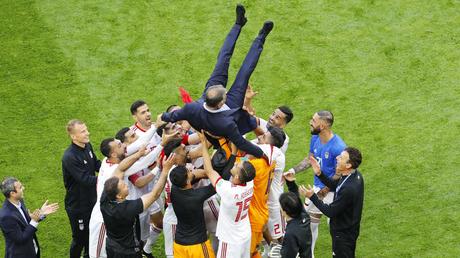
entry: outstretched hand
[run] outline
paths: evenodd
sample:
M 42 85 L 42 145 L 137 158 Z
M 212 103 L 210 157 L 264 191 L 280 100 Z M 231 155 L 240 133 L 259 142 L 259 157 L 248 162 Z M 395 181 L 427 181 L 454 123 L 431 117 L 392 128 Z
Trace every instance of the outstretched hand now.
M 258 93 L 258 92 L 253 90 L 252 86 L 249 84 L 248 84 L 245 94 L 245 98 L 250 99 L 251 99 L 257 95 Z
M 289 171 L 285 172 L 284 171 L 283 175 L 286 181 L 287 181 L 291 182 L 296 180 L 295 176 L 295 172 Z
M 161 119 L 162 115 L 162 114 L 161 112 L 158 116 L 157 114 L 157 118 L 154 125 L 155 125 L 155 128 L 158 128 L 162 125 L 166 123 L 166 122 Z
M 144 145 L 141 145 L 138 151 L 138 153 L 140 156 L 141 157 L 147 155 L 150 151 L 150 149 L 148 149 L 146 144 L 142 144 Z
M 174 158 L 175 154 L 173 153 L 172 152 L 169 156 L 169 157 L 164 156 L 162 161 L 163 171 L 164 172 L 169 172 L 172 167 L 174 164 Z
M 310 197 L 314 195 L 314 191 L 310 184 L 306 187 L 303 185 L 302 184 L 299 188 L 299 193 L 307 198 L 312 198 Z
M 174 139 L 177 139 L 179 136 L 180 132 L 178 131 L 174 131 L 174 132 L 170 134 L 166 134 L 164 129 L 163 129 L 161 145 L 164 146 L 170 141 Z
M 309 160 L 312 168 L 315 174 L 315 175 L 319 176 L 321 173 L 320 166 L 318 162 L 315 158 L 315 157 L 311 155 L 310 157 L 309 155 Z
M 40 215 L 44 215 L 46 216 L 50 214 L 54 213 L 58 210 L 59 206 L 58 203 L 56 203 L 48 204 L 48 200 L 47 199 L 40 209 Z
M 41 210 L 37 209 L 35 210 L 31 213 L 29 209 L 29 215 L 33 221 L 38 222 L 39 222 L 40 218 L 40 211 Z

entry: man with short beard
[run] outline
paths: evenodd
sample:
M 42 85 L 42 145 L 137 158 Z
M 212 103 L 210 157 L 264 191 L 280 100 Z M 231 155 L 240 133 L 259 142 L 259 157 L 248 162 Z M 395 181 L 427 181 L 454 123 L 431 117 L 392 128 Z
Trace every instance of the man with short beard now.
M 342 139 L 338 135 L 333 133 L 331 129 L 334 121 L 334 117 L 331 111 L 322 110 L 314 114 L 310 121 L 310 129 L 312 136 L 310 143 L 309 157 L 307 157 L 296 166 L 290 169 L 288 172 L 295 173 L 305 170 L 311 166 L 309 160 L 310 156 L 314 157 L 320 165 L 321 170 L 327 177 L 332 178 L 335 174 L 337 161 L 336 159 L 341 153 L 345 149 L 346 145 Z M 312 257 L 314 257 L 314 251 L 315 243 L 318 237 L 318 229 L 322 212 L 308 199 L 306 199 L 307 211 L 310 215 L 311 219 L 312 239 Z M 320 200 L 322 200 L 325 204 L 329 204 L 333 201 L 334 193 L 327 188 L 316 175 L 314 178 L 314 191 Z
M 151 127 L 152 124 L 151 119 L 151 113 L 148 104 L 143 100 L 135 100 L 137 101 L 133 102 L 130 108 L 130 111 L 135 121 L 135 124 L 130 128 L 140 136 L 147 132 Z

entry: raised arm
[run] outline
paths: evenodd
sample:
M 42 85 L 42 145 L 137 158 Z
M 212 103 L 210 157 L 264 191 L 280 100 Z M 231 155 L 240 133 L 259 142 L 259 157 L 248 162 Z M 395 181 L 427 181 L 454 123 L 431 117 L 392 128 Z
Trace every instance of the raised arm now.
M 229 129 L 230 134 L 228 136 L 229 140 L 235 144 L 238 148 L 238 149 L 250 154 L 258 158 L 262 157 L 264 153 L 263 152 L 259 147 L 247 140 L 241 135 L 236 125 L 235 124 L 234 128 Z
M 214 187 L 215 187 L 216 183 L 220 176 L 213 168 L 211 162 L 207 146 L 207 141 L 203 131 L 199 135 L 201 143 L 202 154 L 204 165 L 204 170 L 205 170 L 208 177 Z
M 129 176 L 142 170 L 153 164 L 157 159 L 161 153 L 164 147 L 168 142 L 176 137 L 177 137 L 178 133 L 179 132 L 177 132 L 167 135 L 163 132 L 162 137 L 162 141 L 159 145 L 154 148 L 154 150 L 149 153 L 144 157 L 127 169 L 125 173 L 125 176 Z
M 312 155 L 310 153 L 309 156 L 306 157 L 295 166 L 288 170 L 290 172 L 294 172 L 296 173 L 301 172 L 311 167 L 311 165 L 309 159 Z
M 173 161 L 174 155 L 170 155 L 168 158 L 164 157 L 163 160 L 163 168 L 159 179 L 150 193 L 146 194 L 141 197 L 143 204 L 143 209 L 145 210 L 149 208 L 152 203 L 158 199 L 162 192 L 164 188 L 167 178 L 168 173 L 171 168 L 173 164 Z
M 349 188 L 344 188 L 331 204 L 326 204 L 321 200 L 319 198 L 314 192 L 311 186 L 309 184 L 306 189 L 303 185 L 301 188 L 302 193 L 313 202 L 315 206 L 329 218 L 334 217 L 341 213 L 345 208 L 349 206 L 353 198 L 353 191 Z
M 335 180 L 328 177 L 323 173 L 321 172 L 319 163 L 317 161 L 313 156 L 310 156 L 310 162 L 312 167 L 315 174 L 321 181 L 323 183 L 329 188 L 333 190 L 333 192 L 336 188 L 339 180 Z
M 170 112 L 164 112 L 161 117 L 161 121 L 162 120 L 165 122 L 174 122 L 182 120 L 188 120 L 189 112 L 189 106 L 194 104 L 196 102 L 192 102 L 192 103 L 184 105 L 183 107 L 177 110 Z
M 156 133 L 157 129 L 164 123 L 161 119 L 162 114 L 159 114 L 155 123 L 153 124 L 152 125 L 150 129 L 146 131 L 146 133 L 142 135 L 134 142 L 128 146 L 127 145 L 126 152 L 126 156 L 129 156 L 139 150 L 139 149 L 142 145 L 146 145 L 150 142 L 152 138 Z
M 231 176 L 231 172 L 230 172 L 233 167 L 236 160 L 236 156 L 238 152 L 238 147 L 237 149 L 236 145 L 231 142 L 230 143 L 231 154 L 227 161 L 227 163 L 223 170 L 221 174 L 223 179 L 225 180 L 229 180 Z
M 113 176 L 117 177 L 121 179 L 125 176 L 125 172 L 137 161 L 147 153 L 147 151 L 144 144 L 143 148 L 142 146 L 139 151 L 132 155 L 123 159 L 115 170 Z
M 150 129 L 146 131 L 146 133 L 141 136 L 135 141 L 131 144 L 127 146 L 126 151 L 126 156 L 129 156 L 133 154 L 139 150 L 141 146 L 144 146 L 148 144 L 148 143 L 152 138 L 156 132 L 157 128 L 152 125 Z

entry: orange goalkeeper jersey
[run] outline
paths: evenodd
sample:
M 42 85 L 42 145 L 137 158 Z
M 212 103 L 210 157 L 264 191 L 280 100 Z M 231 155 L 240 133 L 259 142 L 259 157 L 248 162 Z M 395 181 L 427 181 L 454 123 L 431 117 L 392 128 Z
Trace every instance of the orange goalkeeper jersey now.
M 269 194 L 271 183 L 274 173 L 276 162 L 270 160 L 270 155 L 268 160 L 265 158 L 255 158 L 248 161 L 254 166 L 256 173 L 254 180 L 254 188 L 253 197 L 249 209 L 249 216 L 251 227 L 253 232 L 262 232 L 264 227 L 268 220 L 269 215 L 268 210 L 268 202 Z M 273 152 L 271 146 L 268 145 L 271 154 Z

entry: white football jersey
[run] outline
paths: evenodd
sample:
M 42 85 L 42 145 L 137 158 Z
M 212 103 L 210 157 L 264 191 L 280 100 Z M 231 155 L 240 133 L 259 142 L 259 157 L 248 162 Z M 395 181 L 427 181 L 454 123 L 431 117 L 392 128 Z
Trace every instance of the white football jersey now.
M 164 190 L 165 202 L 167 206 L 164 213 L 163 222 L 166 223 L 164 222 L 171 224 L 177 224 L 177 218 L 175 214 L 171 200 L 171 188 L 172 184 L 169 177 L 171 170 L 176 166 L 174 165 L 168 173 L 167 179 Z
M 144 135 L 147 131 L 143 129 L 139 126 L 137 122 L 135 124 L 130 127 L 130 129 L 134 131 L 138 136 L 140 136 Z
M 97 187 L 96 185 L 97 191 L 97 202 L 100 202 L 100 200 L 104 187 L 105 181 L 113 176 L 114 173 L 119 164 L 116 164 L 112 163 L 105 157 L 102 162 L 101 165 L 97 179 Z
M 103 217 L 100 208 L 100 200 L 104 187 L 106 180 L 112 177 L 118 165 L 111 163 L 107 158 L 103 158 L 97 179 L 97 201 L 93 208 L 90 219 L 89 224 L 89 253 L 91 257 L 106 257 L 105 246 L 105 227 L 103 223 Z
M 283 174 L 285 167 L 285 156 L 283 152 L 278 148 L 274 147 L 272 156 L 270 162 L 275 161 L 276 163 L 274 171 L 274 175 L 271 183 L 269 195 L 268 206 L 271 207 L 279 207 L 279 199 L 280 195 L 284 192 L 284 185 Z
M 234 185 L 229 181 L 224 180 L 221 178 L 217 180 L 216 190 L 221 199 L 219 217 L 217 225 L 216 235 L 219 239 L 221 241 L 228 243 L 240 243 L 251 238 L 251 228 L 248 213 L 249 207 L 253 194 L 253 181 L 247 182 L 246 185 Z

